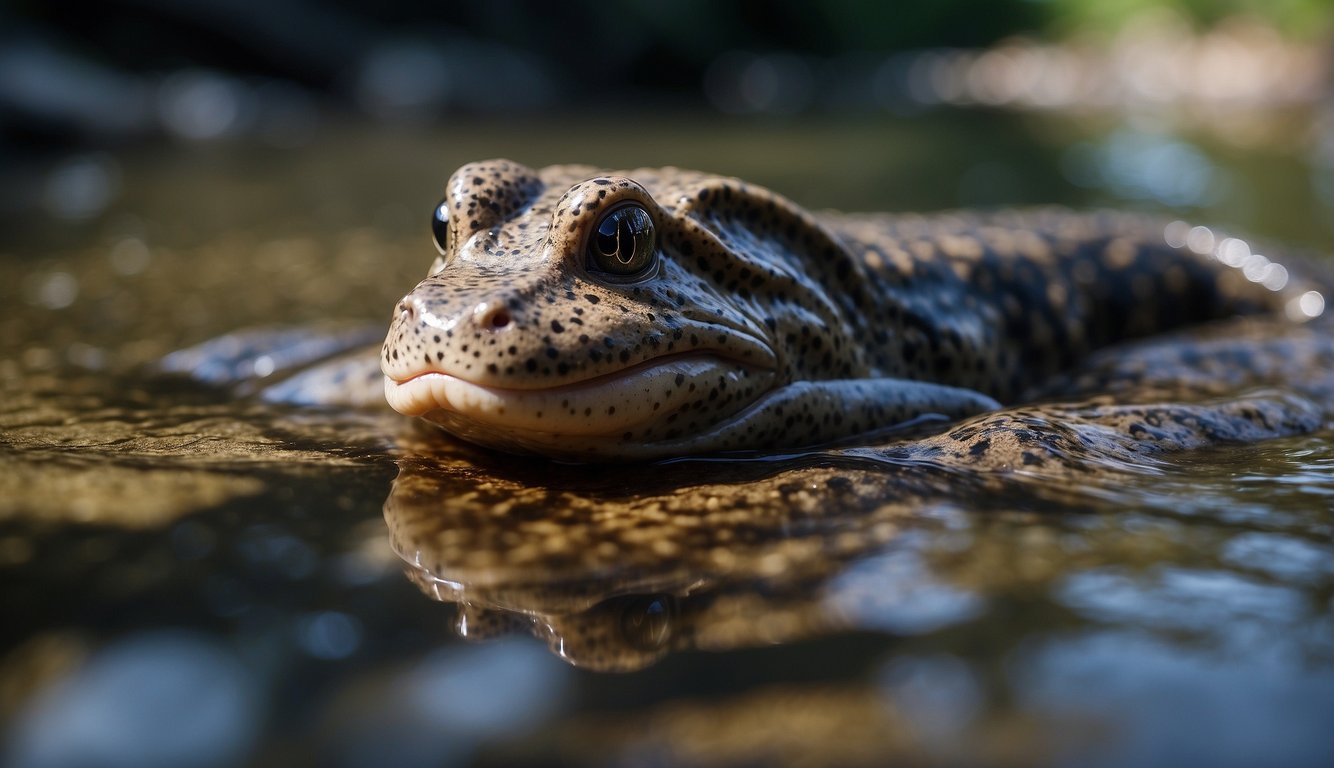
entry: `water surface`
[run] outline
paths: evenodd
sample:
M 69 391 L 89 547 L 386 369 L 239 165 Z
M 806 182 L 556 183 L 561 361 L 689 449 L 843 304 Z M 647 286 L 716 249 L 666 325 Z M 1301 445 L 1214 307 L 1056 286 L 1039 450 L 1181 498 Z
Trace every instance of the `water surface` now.
M 1178 158 L 1217 181 L 1217 194 L 1186 200 L 1184 213 L 1316 249 L 1334 242 L 1316 167 L 1289 151 L 1231 150 L 1209 137 L 1087 123 L 967 114 L 908 120 L 795 121 L 784 128 L 718 120 L 666 124 L 635 117 L 614 142 L 571 124 L 458 126 L 435 134 L 331 130 L 297 151 L 233 144 L 83 157 L 114 176 L 116 192 L 96 215 L 48 216 L 13 227 L 0 246 L 0 610 L 0 696 L 6 761 L 16 765 L 122 765 L 333 764 L 937 764 L 1327 765 L 1334 754 L 1334 436 L 1326 433 L 1188 452 L 1091 476 L 966 475 L 863 455 L 809 455 L 740 462 L 692 461 L 609 470 L 490 455 L 388 415 L 269 407 L 143 371 L 164 353 L 239 327 L 330 319 L 380 321 L 431 262 L 427 214 L 450 170 L 464 161 L 504 154 L 532 165 L 569 160 L 623 166 L 671 163 L 739 174 L 816 208 L 893 209 L 1046 202 L 1162 207 L 1154 181 L 1126 171 L 1152 142 L 1176 142 Z

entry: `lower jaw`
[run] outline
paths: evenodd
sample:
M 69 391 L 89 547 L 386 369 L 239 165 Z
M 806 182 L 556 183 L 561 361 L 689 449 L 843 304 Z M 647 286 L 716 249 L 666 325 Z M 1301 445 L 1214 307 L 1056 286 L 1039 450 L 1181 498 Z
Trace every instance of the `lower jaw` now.
M 578 456 L 632 448 L 635 434 L 693 403 L 707 400 L 714 389 L 739 395 L 746 390 L 763 390 L 758 384 L 769 375 L 721 358 L 701 356 L 676 358 L 637 368 L 621 376 L 602 378 L 588 384 L 564 386 L 545 390 L 514 390 L 484 387 L 442 373 L 428 373 L 403 382 L 385 378 L 386 397 L 393 409 L 410 416 L 420 416 L 469 441 L 507 450 Z

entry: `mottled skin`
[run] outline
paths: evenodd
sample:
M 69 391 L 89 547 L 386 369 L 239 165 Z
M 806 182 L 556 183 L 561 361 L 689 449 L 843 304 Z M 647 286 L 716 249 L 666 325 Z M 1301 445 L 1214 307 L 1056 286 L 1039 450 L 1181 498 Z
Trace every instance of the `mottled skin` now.
M 641 459 L 738 450 L 779 450 L 867 441 L 928 416 L 955 419 L 1019 401 L 1096 350 L 1129 339 L 1241 314 L 1283 313 L 1311 286 L 1295 276 L 1280 290 L 1270 290 L 1209 255 L 1167 245 L 1160 223 L 1125 214 L 1077 214 L 1061 210 L 920 216 L 810 214 L 782 197 L 739 180 L 668 168 L 610 172 L 582 166 L 556 166 L 537 171 L 501 160 L 466 165 L 450 178 L 443 205 L 449 216 L 449 232 L 429 277 L 401 301 L 380 358 L 390 404 L 406 414 L 423 416 L 462 437 L 492 447 L 577 459 Z M 651 268 L 630 280 L 589 268 L 589 234 L 608 212 L 627 204 L 642 206 L 653 218 L 655 258 Z

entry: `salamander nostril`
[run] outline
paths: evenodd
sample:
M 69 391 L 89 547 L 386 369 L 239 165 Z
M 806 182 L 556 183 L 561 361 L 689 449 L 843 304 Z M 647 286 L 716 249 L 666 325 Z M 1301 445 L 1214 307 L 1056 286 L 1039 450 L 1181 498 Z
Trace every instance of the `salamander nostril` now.
M 503 307 L 498 307 L 489 312 L 483 317 L 482 322 L 483 327 L 495 330 L 499 330 L 508 326 L 512 321 L 510 313 Z
M 397 312 L 404 322 L 411 322 L 416 319 L 417 312 L 416 303 L 406 298 L 399 301 L 397 308 Z

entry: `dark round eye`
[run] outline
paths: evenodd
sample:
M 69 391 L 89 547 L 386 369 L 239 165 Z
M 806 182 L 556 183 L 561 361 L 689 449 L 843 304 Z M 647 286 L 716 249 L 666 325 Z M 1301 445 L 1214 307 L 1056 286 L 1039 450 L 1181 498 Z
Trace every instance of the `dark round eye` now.
M 637 204 L 630 203 L 613 208 L 604 214 L 591 234 L 587 248 L 588 264 L 590 269 L 620 276 L 629 276 L 641 274 L 651 266 L 656 255 L 653 220 L 645 208 Z
M 433 211 L 431 224 L 434 244 L 441 255 L 446 255 L 452 244 L 452 232 L 449 221 L 448 201 L 442 200 Z

